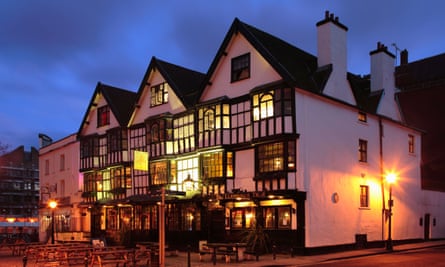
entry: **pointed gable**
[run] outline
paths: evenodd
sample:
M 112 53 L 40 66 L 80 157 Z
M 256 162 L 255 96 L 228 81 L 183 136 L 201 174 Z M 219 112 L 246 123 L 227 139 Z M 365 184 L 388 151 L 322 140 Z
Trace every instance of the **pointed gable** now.
M 109 108 L 109 126 L 105 127 L 106 129 L 113 128 L 118 126 L 122 127 L 126 127 L 133 110 L 137 94 L 133 92 L 115 87 L 103 84 L 99 82 L 97 85 L 85 114 L 78 132 L 79 135 L 97 132 L 98 124 L 98 110 L 103 107 L 108 106 Z
M 175 113 L 183 111 L 194 106 L 197 101 L 198 92 L 204 78 L 205 74 L 176 65 L 153 57 L 147 69 L 138 91 L 136 103 L 136 108 L 133 113 L 129 122 L 129 124 L 136 124 L 141 122 L 146 118 L 150 116 L 165 113 Z M 167 85 L 165 89 L 169 99 L 165 105 L 151 106 L 151 88 L 165 83 Z
M 221 68 L 224 61 L 226 65 L 224 75 L 227 82 L 227 86 L 233 86 L 230 83 L 230 69 L 230 62 L 225 62 L 227 60 L 231 60 L 230 56 L 237 56 L 229 53 L 236 47 L 235 43 L 245 41 L 246 45 L 245 51 L 251 53 L 252 63 L 256 55 L 260 57 L 256 62 L 258 66 L 251 65 L 262 69 L 256 73 L 263 73 L 269 71 L 270 76 L 268 82 L 272 78 L 279 80 L 283 80 L 292 85 L 303 89 L 315 92 L 320 90 L 318 86 L 321 82 L 316 79 L 324 79 L 319 75 L 315 75 L 317 68 L 317 59 L 312 55 L 282 40 L 243 22 L 236 18 L 232 24 L 217 53 L 209 69 L 203 84 L 200 95 L 201 101 L 211 98 L 206 90 L 212 90 L 210 88 L 215 81 L 213 81 L 214 77 L 220 77 L 221 74 L 216 74 Z M 256 84 L 250 84 L 247 87 L 253 88 L 261 84 L 261 80 Z M 271 71 L 264 67 L 264 62 L 270 67 Z M 220 90 L 217 86 L 214 86 L 216 90 Z M 274 71 L 277 76 L 272 76 Z M 218 86 L 224 86 L 219 83 Z

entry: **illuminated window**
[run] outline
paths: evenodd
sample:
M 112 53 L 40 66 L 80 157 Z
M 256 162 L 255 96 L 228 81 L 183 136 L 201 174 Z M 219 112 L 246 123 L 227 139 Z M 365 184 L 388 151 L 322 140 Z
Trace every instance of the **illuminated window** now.
M 168 166 L 167 161 L 162 161 L 160 162 L 151 162 L 150 165 L 150 174 L 152 183 L 150 184 L 154 185 L 158 185 L 167 184 L 168 182 L 168 178 L 167 180 L 168 174 Z
M 360 139 L 359 141 L 358 156 L 360 162 L 367 162 L 367 141 L 365 140 Z
M 408 149 L 409 153 L 414 153 L 415 151 L 414 146 L 415 148 L 414 144 L 415 146 L 415 140 L 414 135 L 409 134 L 408 137 Z
M 98 107 L 97 120 L 97 126 L 99 127 L 107 125 L 109 125 L 110 121 L 110 111 L 109 106 L 103 106 L 99 108 Z
M 152 107 L 168 103 L 168 84 L 166 83 L 161 83 L 161 84 L 151 87 L 151 107 Z
M 208 153 L 203 155 L 202 158 L 203 178 L 212 178 L 223 177 L 223 152 L 221 151 L 222 152 L 212 153 Z
M 254 121 L 256 121 L 267 118 L 272 117 L 273 117 L 274 113 L 274 107 L 273 90 L 268 92 L 254 95 L 253 98 L 253 117 Z
M 360 188 L 360 207 L 363 208 L 368 208 L 369 206 L 369 187 L 364 185 L 361 185 Z
M 367 122 L 367 114 L 364 112 L 359 111 L 358 114 L 358 120 L 361 122 Z
M 250 228 L 252 227 L 254 222 L 255 216 L 254 208 L 250 207 L 245 207 L 247 208 L 236 208 L 232 209 L 231 214 L 231 226 L 233 229 Z
M 258 169 L 260 173 L 279 171 L 295 171 L 295 158 L 296 160 L 295 151 L 295 141 L 289 141 L 287 142 L 280 142 L 262 145 L 258 146 L 257 153 L 258 165 Z
M 189 186 L 186 184 L 184 184 L 185 180 L 192 179 L 192 186 L 194 190 L 198 190 L 199 170 L 199 161 L 198 157 L 194 157 L 192 158 L 176 160 L 176 172 L 177 190 L 182 191 L 186 191 L 186 186 Z
M 284 206 L 282 207 L 266 207 L 263 209 L 263 213 L 265 225 L 264 224 L 265 228 L 272 229 L 290 229 L 291 227 L 291 207 L 289 206 Z
M 235 82 L 241 80 L 246 79 L 250 77 L 250 53 L 248 53 L 243 55 L 233 58 L 231 62 L 231 82 Z

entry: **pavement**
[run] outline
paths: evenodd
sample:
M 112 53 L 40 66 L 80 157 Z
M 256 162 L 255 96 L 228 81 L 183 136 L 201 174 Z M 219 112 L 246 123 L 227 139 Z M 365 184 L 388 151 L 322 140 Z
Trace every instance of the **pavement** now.
M 219 257 L 215 266 L 211 260 L 211 255 L 205 255 L 201 262 L 198 253 L 194 252 L 190 253 L 190 265 L 188 265 L 188 253 L 184 252 L 178 252 L 176 256 L 167 254 L 165 258 L 165 267 L 209 267 L 213 266 L 222 267 L 233 267 L 237 266 L 252 267 L 286 267 L 312 265 L 316 265 L 325 262 L 351 258 L 362 257 L 387 253 L 391 253 L 435 247 L 445 246 L 445 240 L 430 241 L 397 245 L 394 245 L 393 252 L 388 251 L 384 248 L 360 249 L 340 252 L 307 256 L 301 256 L 297 255 L 293 257 L 288 254 L 276 254 L 275 260 L 272 254 L 261 255 L 258 262 L 253 259 L 236 262 L 232 259 L 231 263 L 226 263 L 225 260 Z M 24 267 L 23 260 L 23 256 L 12 256 L 10 250 L 0 250 L 0 267 Z M 29 261 L 25 267 L 37 267 L 38 266 Z

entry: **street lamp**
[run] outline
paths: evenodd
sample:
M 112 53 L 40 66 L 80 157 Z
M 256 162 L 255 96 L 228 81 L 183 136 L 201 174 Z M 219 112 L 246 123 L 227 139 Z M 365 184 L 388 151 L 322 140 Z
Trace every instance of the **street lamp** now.
M 57 202 L 54 200 L 50 200 L 52 201 L 49 201 L 48 205 L 52 212 L 51 219 L 51 244 L 54 244 L 55 242 L 55 228 L 54 223 L 55 225 L 54 211 L 57 206 Z
M 388 173 L 386 177 L 386 180 L 389 185 L 389 191 L 388 210 L 388 236 L 386 244 L 386 250 L 391 251 L 393 250 L 393 245 L 391 233 L 392 229 L 392 207 L 394 203 L 393 204 L 392 193 L 392 184 L 395 182 L 396 178 L 396 174 L 392 173 Z

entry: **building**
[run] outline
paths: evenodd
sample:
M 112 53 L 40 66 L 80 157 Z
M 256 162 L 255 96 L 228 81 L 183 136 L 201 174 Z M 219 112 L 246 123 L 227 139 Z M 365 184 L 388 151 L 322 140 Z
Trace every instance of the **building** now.
M 395 99 L 394 57 L 383 44 L 378 43 L 376 49 L 370 52 L 371 75 L 361 76 L 347 72 L 347 27 L 327 11 L 325 17 L 317 23 L 318 57 L 235 18 L 206 74 L 200 73 L 153 57 L 136 93 L 98 83 L 78 132 L 80 144 L 80 169 L 84 178 L 83 201 L 90 206 L 92 236 L 105 235 L 110 242 L 126 243 L 141 240 L 156 240 L 161 223 L 170 247 L 197 246 L 198 241 L 240 240 L 242 234 L 254 227 L 261 227 L 279 247 L 309 251 L 321 247 L 366 245 L 366 242 L 381 243 L 392 236 L 396 241 L 429 238 L 443 238 L 445 234 L 443 208 L 445 195 L 422 190 L 420 172 L 422 131 L 408 124 Z M 159 215 L 158 203 L 165 197 L 165 225 Z M 393 173 L 398 177 L 396 184 L 389 184 L 384 178 Z M 419 223 L 426 211 L 430 214 L 432 221 Z M 143 166 L 134 167 L 140 158 L 147 160 Z
M 397 97 L 404 114 L 404 118 L 407 123 L 425 131 L 422 142 L 422 188 L 428 190 L 445 192 L 445 181 L 444 177 L 445 171 L 445 155 L 443 151 L 445 147 L 445 141 L 443 138 L 445 131 L 445 124 L 439 123 L 445 114 L 445 107 L 441 104 L 445 98 L 445 54 L 441 54 L 413 62 L 408 62 L 408 51 L 405 50 L 401 52 L 401 60 L 400 65 L 396 69 L 396 84 L 401 90 Z
M 90 236 L 90 222 L 88 206 L 82 206 L 83 177 L 79 171 L 79 144 L 76 134 L 72 134 L 60 140 L 53 142 L 52 140 L 45 142 L 41 142 L 42 145 L 39 150 L 40 178 L 40 208 L 39 213 L 40 229 L 39 231 L 40 241 L 45 242 L 51 238 L 52 230 L 52 223 L 54 223 L 54 236 L 56 241 L 63 241 L 72 240 L 76 241 L 89 240 Z M 51 201 L 55 201 L 57 204 L 56 208 L 52 209 L 48 206 Z M 40 134 L 40 140 L 45 141 L 45 136 Z
M 27 241 L 32 240 L 37 238 L 37 230 L 39 225 L 38 220 L 39 186 L 39 178 L 38 151 L 32 146 L 30 151 L 26 151 L 22 145 L 13 150 L 0 156 L 0 213 L 0 234 L 24 234 L 23 236 Z

